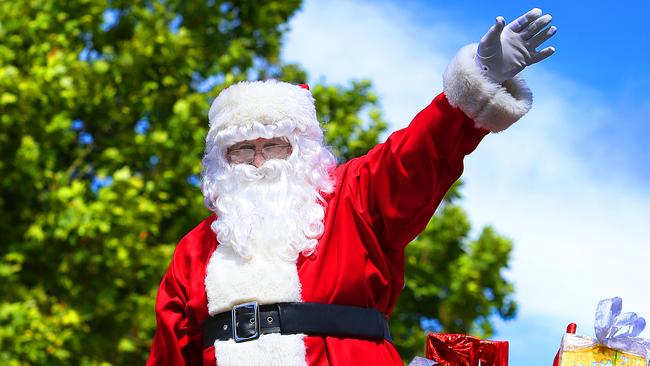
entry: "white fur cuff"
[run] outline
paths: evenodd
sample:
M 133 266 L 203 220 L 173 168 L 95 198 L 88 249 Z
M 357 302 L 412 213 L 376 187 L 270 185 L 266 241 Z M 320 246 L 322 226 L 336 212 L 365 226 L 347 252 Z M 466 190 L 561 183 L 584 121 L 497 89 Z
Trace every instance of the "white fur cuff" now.
M 532 94 L 521 77 L 516 76 L 500 85 L 493 81 L 483 74 L 474 60 L 477 44 L 472 44 L 462 48 L 450 63 L 443 76 L 443 90 L 450 104 L 461 109 L 467 116 L 473 119 L 477 126 L 488 129 L 493 132 L 503 131 L 529 111 L 532 105 Z

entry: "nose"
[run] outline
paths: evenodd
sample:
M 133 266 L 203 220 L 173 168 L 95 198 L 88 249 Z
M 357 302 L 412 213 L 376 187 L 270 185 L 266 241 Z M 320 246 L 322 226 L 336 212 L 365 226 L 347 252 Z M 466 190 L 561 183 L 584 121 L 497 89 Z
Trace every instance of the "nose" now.
M 257 168 L 259 168 L 265 161 L 265 159 L 263 155 L 260 151 L 256 151 L 252 165 L 253 165 Z

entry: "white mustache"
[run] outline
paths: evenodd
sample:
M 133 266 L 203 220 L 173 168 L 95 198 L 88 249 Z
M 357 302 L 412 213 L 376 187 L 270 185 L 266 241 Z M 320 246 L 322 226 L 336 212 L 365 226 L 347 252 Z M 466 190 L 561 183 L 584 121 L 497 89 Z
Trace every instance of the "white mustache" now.
M 256 167 L 250 164 L 241 164 L 232 167 L 234 175 L 243 179 L 243 180 L 252 182 L 259 181 L 264 181 L 273 182 L 280 178 L 283 172 L 287 172 L 291 171 L 291 165 L 286 159 L 272 159 L 264 162 L 260 167 Z

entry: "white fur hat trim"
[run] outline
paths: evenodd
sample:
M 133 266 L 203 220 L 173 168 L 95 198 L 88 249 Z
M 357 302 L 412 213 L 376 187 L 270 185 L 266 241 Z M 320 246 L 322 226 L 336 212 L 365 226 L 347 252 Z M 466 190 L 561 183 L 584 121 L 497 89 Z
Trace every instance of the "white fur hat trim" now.
M 282 121 L 291 121 L 298 132 L 310 134 L 315 132 L 317 136 L 322 134 L 316 115 L 314 100 L 309 90 L 292 84 L 275 80 L 265 81 L 246 81 L 235 84 L 223 90 L 212 103 L 209 113 L 210 134 L 215 135 L 229 127 L 250 128 L 257 124 L 267 126 L 276 124 Z

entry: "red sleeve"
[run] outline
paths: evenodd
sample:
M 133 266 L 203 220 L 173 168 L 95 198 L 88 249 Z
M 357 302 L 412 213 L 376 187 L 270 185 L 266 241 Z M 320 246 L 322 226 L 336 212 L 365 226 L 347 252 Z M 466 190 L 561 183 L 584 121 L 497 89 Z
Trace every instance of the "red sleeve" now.
M 449 188 L 463 174 L 463 157 L 473 151 L 481 140 L 490 131 L 475 126 L 474 122 L 458 109 L 451 106 L 444 94 L 440 94 L 426 108 L 416 115 L 408 127 L 393 133 L 385 143 L 377 145 L 366 155 L 349 162 L 348 172 L 353 179 L 346 179 L 346 184 L 357 196 L 356 205 L 365 221 L 370 225 L 383 248 L 402 249 L 424 229 Z
M 172 366 L 195 365 L 202 365 L 202 335 L 199 327 L 189 321 L 187 315 L 187 306 L 189 294 L 189 270 L 188 257 L 185 253 L 184 246 L 185 239 L 178 244 L 171 263 L 160 284 L 156 301 L 156 311 L 157 327 L 148 361 L 146 366 L 159 366 L 168 365 Z

